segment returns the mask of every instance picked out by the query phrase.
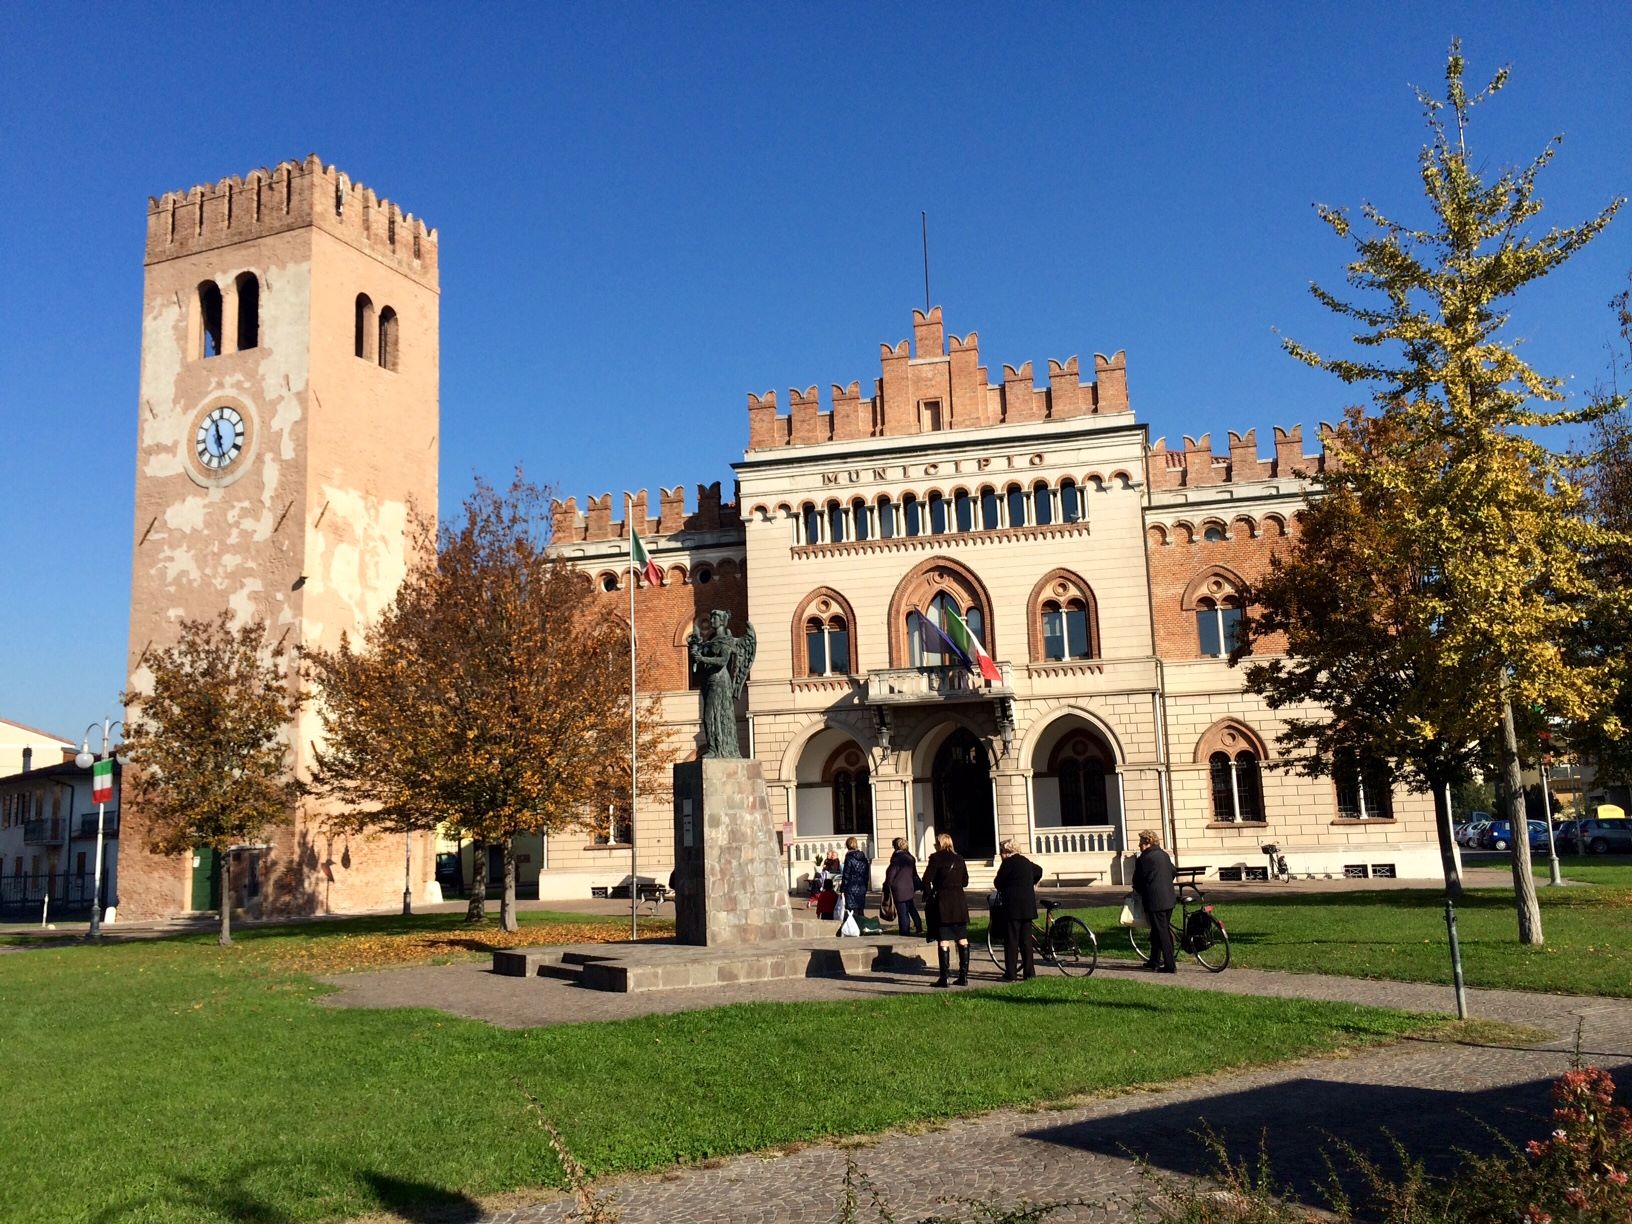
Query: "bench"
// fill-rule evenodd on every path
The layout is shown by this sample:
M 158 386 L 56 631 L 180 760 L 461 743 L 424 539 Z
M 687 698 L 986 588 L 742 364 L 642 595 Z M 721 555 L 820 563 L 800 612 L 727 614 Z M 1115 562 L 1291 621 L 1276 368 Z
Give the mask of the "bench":
M 1057 871 L 1051 873 L 1054 888 L 1059 889 L 1071 885 L 1085 887 L 1093 887 L 1105 872 L 1093 871 Z
M 674 894 L 666 885 L 660 884 L 642 885 L 637 889 L 637 901 L 639 905 L 651 905 L 650 912 L 655 915 L 665 902 L 672 902 Z

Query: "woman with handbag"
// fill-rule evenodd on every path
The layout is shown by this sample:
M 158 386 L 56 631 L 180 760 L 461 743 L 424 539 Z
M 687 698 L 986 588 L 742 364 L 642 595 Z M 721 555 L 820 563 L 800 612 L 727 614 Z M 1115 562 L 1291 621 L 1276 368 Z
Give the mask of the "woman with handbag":
M 885 874 L 884 885 L 884 908 L 881 912 L 886 921 L 891 916 L 888 910 L 892 903 L 898 923 L 899 935 L 923 935 L 923 927 L 914 898 L 920 884 L 915 858 L 907 848 L 905 837 L 896 837 L 893 843 L 894 850 Z
M 923 878 L 923 888 L 928 916 L 929 939 L 938 942 L 940 977 L 931 985 L 942 988 L 947 987 L 952 949 L 956 946 L 959 967 L 956 985 L 967 985 L 970 954 L 967 930 L 969 911 L 965 890 L 969 879 L 966 863 L 956 852 L 950 834 L 942 833 L 936 837 L 937 850 L 927 860 Z

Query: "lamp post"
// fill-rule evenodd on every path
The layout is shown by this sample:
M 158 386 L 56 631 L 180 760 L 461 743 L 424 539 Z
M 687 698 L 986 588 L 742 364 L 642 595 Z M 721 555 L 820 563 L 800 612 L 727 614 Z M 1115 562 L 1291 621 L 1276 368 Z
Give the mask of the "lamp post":
M 106 797 L 97 800 L 97 825 L 89 938 L 94 941 L 100 941 L 102 912 L 101 899 L 101 884 L 104 849 L 104 818 Z M 101 750 L 94 755 L 90 749 L 91 737 L 99 729 L 96 723 L 89 724 L 82 739 L 81 751 L 75 756 L 75 764 L 81 768 L 93 768 L 98 760 L 106 760 L 109 756 L 113 727 L 125 728 L 122 720 L 104 720 L 101 725 Z M 93 793 L 104 796 L 110 792 L 96 790 L 93 780 Z

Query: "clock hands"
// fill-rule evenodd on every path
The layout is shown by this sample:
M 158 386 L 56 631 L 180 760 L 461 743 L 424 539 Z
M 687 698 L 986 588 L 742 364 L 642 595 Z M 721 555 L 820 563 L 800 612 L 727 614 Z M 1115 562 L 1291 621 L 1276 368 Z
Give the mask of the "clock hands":
M 226 446 L 221 433 L 221 421 L 219 417 L 215 423 L 213 431 L 216 445 L 216 453 L 220 455 L 224 454 L 226 450 Z

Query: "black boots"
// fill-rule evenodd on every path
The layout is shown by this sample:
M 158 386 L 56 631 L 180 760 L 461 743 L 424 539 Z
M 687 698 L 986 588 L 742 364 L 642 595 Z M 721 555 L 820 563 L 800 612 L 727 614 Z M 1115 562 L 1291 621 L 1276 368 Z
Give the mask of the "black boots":
M 950 986 L 948 978 L 950 964 L 950 952 L 943 947 L 938 950 L 940 977 L 930 985 L 934 987 L 943 988 Z
M 954 984 L 965 987 L 968 983 L 968 970 L 970 959 L 970 948 L 967 943 L 958 944 L 958 960 L 959 970 Z

